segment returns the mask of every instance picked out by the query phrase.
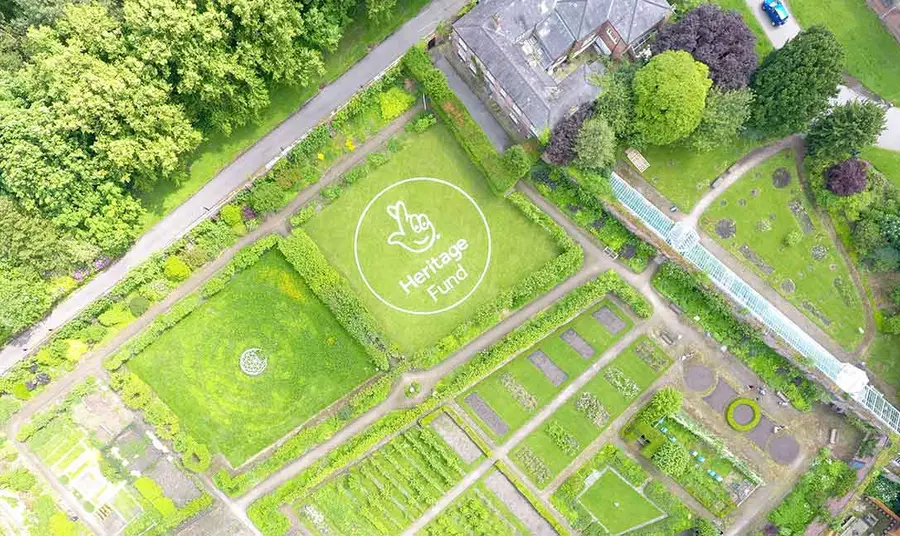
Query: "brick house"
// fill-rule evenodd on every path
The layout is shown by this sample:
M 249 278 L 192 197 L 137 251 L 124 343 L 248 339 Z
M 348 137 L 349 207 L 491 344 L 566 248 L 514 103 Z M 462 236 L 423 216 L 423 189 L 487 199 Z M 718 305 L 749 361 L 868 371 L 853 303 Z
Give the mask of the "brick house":
M 451 39 L 453 50 L 462 62 L 483 81 L 485 89 L 524 135 L 540 135 L 580 105 L 596 98 L 600 89 L 589 81 L 592 76 L 604 72 L 601 62 L 580 61 L 579 56 L 589 49 L 614 58 L 634 55 L 672 11 L 666 0 L 482 0 L 473 9 L 454 24 Z

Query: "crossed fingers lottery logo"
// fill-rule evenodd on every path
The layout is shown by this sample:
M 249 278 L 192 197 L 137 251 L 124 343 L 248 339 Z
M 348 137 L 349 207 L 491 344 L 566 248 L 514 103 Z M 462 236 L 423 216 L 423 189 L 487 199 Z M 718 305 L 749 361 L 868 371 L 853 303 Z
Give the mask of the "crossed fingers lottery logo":
M 469 299 L 481 284 L 490 266 L 491 248 L 490 228 L 483 212 L 471 195 L 452 183 L 439 179 L 422 177 L 402 180 L 388 186 L 374 196 L 360 214 L 354 237 L 354 257 L 361 277 L 367 288 L 384 304 L 398 311 L 416 315 L 430 315 L 452 310 Z

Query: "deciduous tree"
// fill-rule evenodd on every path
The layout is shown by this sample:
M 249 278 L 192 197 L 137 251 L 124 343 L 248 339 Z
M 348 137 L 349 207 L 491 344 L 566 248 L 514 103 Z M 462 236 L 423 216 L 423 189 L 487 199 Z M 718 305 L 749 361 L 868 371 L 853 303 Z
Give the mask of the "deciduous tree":
M 615 154 L 616 142 L 615 133 L 604 118 L 598 116 L 584 122 L 576 140 L 575 149 L 576 157 L 574 162 L 576 166 L 584 170 L 591 170 L 598 171 L 609 167 L 615 160 Z
M 697 60 L 709 66 L 709 75 L 716 87 L 725 90 L 739 89 L 747 86 L 752 72 L 756 69 L 758 61 L 755 49 L 756 39 L 739 14 L 733 11 L 726 11 L 713 4 L 703 4 L 684 15 L 677 23 L 663 26 L 650 48 L 655 55 L 668 50 L 682 50 L 691 54 Z
M 560 120 L 553 129 L 549 143 L 543 154 L 544 159 L 551 163 L 564 166 L 572 163 L 576 156 L 575 149 L 576 140 L 583 124 L 592 115 L 592 108 L 590 104 L 585 104 L 568 116 Z
M 885 125 L 885 110 L 877 104 L 869 101 L 852 101 L 835 107 L 828 113 L 813 123 L 806 138 L 809 156 L 833 161 L 847 158 L 864 148 L 876 142 Z
M 706 104 L 700 123 L 688 140 L 691 146 L 700 151 L 709 151 L 717 147 L 730 144 L 734 142 L 750 115 L 750 108 L 753 97 L 752 93 L 748 88 L 724 92 L 713 87 L 707 95 Z
M 830 30 L 822 26 L 814 26 L 803 31 L 781 48 L 770 53 L 752 77 L 751 86 L 755 96 L 750 123 L 764 134 L 772 136 L 781 136 L 806 130 L 811 122 L 828 108 L 828 100 L 837 94 L 837 87 L 842 78 L 844 53 L 842 48 Z
M 689 455 L 683 446 L 674 442 L 664 441 L 662 445 L 658 448 L 651 458 L 655 465 L 662 471 L 671 476 L 676 478 L 682 475 L 687 469 L 690 459 Z
M 693 59 L 689 53 L 682 51 L 667 51 L 654 57 L 636 73 L 633 83 L 635 102 L 635 116 L 636 126 L 649 143 L 660 145 L 668 144 L 687 136 L 696 129 L 701 119 L 705 106 L 707 93 L 712 83 L 708 76 L 708 66 Z
M 861 192 L 866 189 L 867 181 L 867 163 L 856 158 L 852 158 L 838 163 L 833 166 L 826 171 L 826 185 L 829 190 L 836 195 L 841 196 L 849 196 Z

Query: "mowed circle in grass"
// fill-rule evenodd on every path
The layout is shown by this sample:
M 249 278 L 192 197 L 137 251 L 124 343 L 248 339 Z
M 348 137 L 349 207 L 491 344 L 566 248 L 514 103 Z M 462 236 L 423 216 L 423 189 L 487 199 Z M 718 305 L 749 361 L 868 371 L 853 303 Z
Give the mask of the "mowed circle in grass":
M 354 255 L 358 271 L 365 285 L 381 302 L 395 310 L 414 315 L 429 315 L 449 311 L 466 301 L 480 285 L 490 265 L 492 248 L 490 229 L 486 217 L 472 196 L 458 186 L 437 178 L 419 177 L 400 180 L 379 191 L 363 209 L 357 222 L 354 237 Z

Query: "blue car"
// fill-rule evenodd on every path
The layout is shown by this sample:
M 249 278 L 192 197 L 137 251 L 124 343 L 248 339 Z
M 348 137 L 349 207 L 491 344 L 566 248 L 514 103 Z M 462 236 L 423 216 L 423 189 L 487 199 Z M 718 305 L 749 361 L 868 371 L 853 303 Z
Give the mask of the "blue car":
M 789 16 L 786 8 L 781 0 L 764 0 L 762 3 L 762 8 L 769 18 L 773 26 L 781 26 L 788 20 Z

